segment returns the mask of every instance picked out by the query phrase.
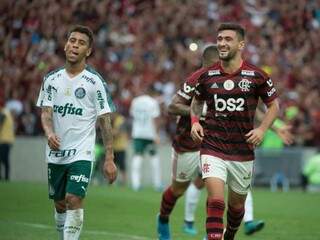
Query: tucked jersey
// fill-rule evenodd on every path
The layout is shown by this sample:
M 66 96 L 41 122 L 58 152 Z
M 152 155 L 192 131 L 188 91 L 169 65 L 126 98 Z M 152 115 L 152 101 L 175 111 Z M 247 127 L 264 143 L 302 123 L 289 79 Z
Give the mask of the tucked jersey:
M 247 161 L 254 160 L 254 150 L 252 145 L 247 143 L 245 134 L 254 128 L 254 118 L 257 105 L 259 98 L 266 104 L 274 100 L 277 96 L 276 90 L 272 81 L 267 74 L 255 66 L 244 61 L 241 67 L 235 72 L 231 74 L 225 73 L 219 62 L 203 70 L 199 78 L 192 83 L 190 83 L 190 87 L 196 87 L 196 98 L 207 102 L 208 108 L 204 126 L 204 138 L 201 145 L 201 154 L 213 155 L 226 160 L 239 161 Z
M 160 109 L 159 104 L 157 100 L 148 95 L 143 95 L 137 97 L 133 99 L 130 108 L 130 114 L 133 118 L 132 129 L 132 137 L 137 139 L 155 140 L 157 135 L 155 122 L 155 118 L 160 117 Z
M 190 116 L 179 116 L 178 118 L 175 135 L 174 136 L 172 145 L 176 152 L 182 153 L 185 152 L 192 152 L 200 150 L 200 144 L 195 143 L 192 139 L 190 134 L 191 130 L 191 125 Z M 177 94 L 184 99 L 186 104 L 191 105 L 192 98 L 195 93 L 195 84 L 198 80 L 202 73 L 203 75 L 204 68 L 201 68 L 190 75 L 177 92 Z
M 56 151 L 51 149 L 47 144 L 46 148 L 46 158 L 49 163 L 61 164 L 65 164 L 80 160 L 94 161 L 94 149 L 96 133 L 95 128 L 96 121 L 98 116 L 106 113 L 113 112 L 115 109 L 108 91 L 106 83 L 100 75 L 90 67 L 88 65 L 83 71 L 71 79 L 64 68 L 58 69 L 46 75 L 43 82 L 37 102 L 37 106 L 42 107 L 51 107 L 53 110 L 53 126 L 55 134 L 60 138 L 61 142 L 60 150 Z

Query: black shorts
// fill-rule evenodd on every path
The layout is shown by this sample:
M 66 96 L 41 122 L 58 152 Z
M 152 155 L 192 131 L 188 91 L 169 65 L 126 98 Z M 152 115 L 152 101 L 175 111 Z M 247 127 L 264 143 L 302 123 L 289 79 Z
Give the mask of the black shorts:
M 126 169 L 126 161 L 125 163 L 126 157 L 126 152 L 124 151 L 115 151 L 114 153 L 114 157 L 116 165 L 118 166 L 121 171 L 125 171 Z

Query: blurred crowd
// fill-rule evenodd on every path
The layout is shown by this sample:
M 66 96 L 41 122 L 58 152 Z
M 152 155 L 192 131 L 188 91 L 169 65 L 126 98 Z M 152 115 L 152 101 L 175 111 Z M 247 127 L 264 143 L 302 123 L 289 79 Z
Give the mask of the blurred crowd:
M 118 109 L 124 116 L 128 116 L 128 109 L 132 98 L 144 91 L 152 84 L 162 94 L 160 99 L 163 109 L 163 129 L 168 135 L 172 134 L 174 122 L 166 113 L 166 107 L 176 90 L 189 74 L 201 65 L 200 60 L 201 49 L 208 43 L 215 42 L 217 25 L 223 21 L 234 21 L 242 24 L 247 29 L 247 46 L 244 53 L 247 60 L 261 67 L 271 75 L 279 90 L 281 102 L 282 118 L 293 126 L 296 144 L 304 146 L 320 146 L 320 103 L 320 0 L 277 1 L 257 0 L 101 0 L 0 0 L 0 57 L 1 105 L 6 105 L 14 114 L 17 135 L 42 135 L 39 113 L 35 103 L 43 77 L 47 72 L 64 64 L 64 45 L 68 29 L 75 24 L 89 25 L 95 33 L 95 47 L 93 55 L 89 58 L 89 62 L 107 81 Z

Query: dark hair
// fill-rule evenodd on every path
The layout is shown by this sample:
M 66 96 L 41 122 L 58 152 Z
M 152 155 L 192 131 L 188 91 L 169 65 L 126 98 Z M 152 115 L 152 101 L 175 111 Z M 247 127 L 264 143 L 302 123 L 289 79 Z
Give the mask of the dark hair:
M 213 44 L 206 46 L 203 51 L 202 56 L 202 67 L 207 67 L 213 65 L 217 60 L 218 62 L 218 56 L 219 56 L 218 52 L 217 45 Z
M 73 26 L 69 31 L 68 34 L 68 38 L 70 37 L 71 33 L 76 32 L 77 32 L 87 35 L 89 39 L 89 47 L 91 47 L 93 43 L 93 33 L 91 29 L 89 27 L 81 25 L 77 25 Z
M 204 60 L 205 59 L 211 58 L 212 55 L 218 55 L 218 52 L 217 45 L 213 44 L 211 45 L 209 45 L 205 47 L 202 54 Z
M 240 24 L 234 23 L 221 23 L 219 27 L 218 28 L 218 32 L 225 30 L 232 30 L 236 32 L 240 40 L 244 40 L 245 36 L 245 30 Z

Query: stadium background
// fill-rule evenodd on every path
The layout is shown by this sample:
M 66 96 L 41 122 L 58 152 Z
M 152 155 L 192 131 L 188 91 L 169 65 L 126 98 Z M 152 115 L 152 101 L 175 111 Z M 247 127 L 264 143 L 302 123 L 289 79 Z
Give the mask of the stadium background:
M 154 1 L 124 0 L 120 1 L 102 0 L 85 1 L 81 0 L 16 0 L 1 0 L 0 5 L 0 100 L 0 104 L 10 109 L 14 116 L 17 139 L 12 150 L 12 179 L 16 181 L 45 181 L 45 165 L 42 161 L 44 140 L 39 117 L 40 113 L 35 104 L 43 76 L 49 71 L 64 64 L 64 55 L 63 48 L 68 28 L 76 23 L 90 26 L 95 32 L 95 45 L 94 54 L 89 59 L 89 64 L 93 65 L 106 79 L 119 112 L 124 115 L 130 124 L 128 111 L 132 98 L 144 91 L 153 84 L 161 94 L 159 98 L 162 108 L 162 142 L 165 148 L 161 151 L 163 157 L 164 183 L 169 182 L 170 154 L 170 138 L 174 132 L 175 120 L 167 114 L 166 108 L 176 90 L 187 75 L 200 66 L 201 49 L 208 43 L 215 41 L 217 25 L 222 21 L 235 21 L 245 26 L 247 31 L 246 59 L 261 67 L 270 74 L 279 91 L 281 104 L 281 116 L 286 123 L 292 124 L 295 141 L 293 146 L 286 148 L 281 166 L 287 168 L 291 165 L 286 156 L 295 156 L 298 163 L 294 173 L 296 177 L 300 174 L 299 169 L 303 163 L 320 145 L 320 90 L 320 70 L 318 66 L 320 61 L 320 1 L 310 0 L 287 1 L 243 0 L 200 0 Z M 292 195 L 293 201 L 310 202 L 308 209 L 304 209 L 300 215 L 301 222 L 297 220 L 300 225 L 309 217 L 310 223 L 306 224 L 306 229 L 297 230 L 301 239 L 320 239 L 319 233 L 315 229 L 313 220 L 319 219 L 319 195 Z M 18 221 L 17 207 L 12 206 L 11 214 L 6 208 L 1 209 L 0 222 L 0 233 L 5 233 L 5 221 Z M 21 182 L 12 185 L 1 183 L 2 195 L 9 194 L 3 199 L 19 204 L 11 199 L 16 197 L 16 191 L 6 192 L 9 187 L 13 189 L 23 189 Z M 265 213 L 264 197 L 268 190 L 261 190 L 257 197 L 257 211 Z M 154 197 L 154 210 L 158 207 L 161 195 L 145 190 L 144 194 Z M 42 190 L 41 200 L 45 201 L 46 191 L 45 186 L 35 184 L 33 188 Z M 92 190 L 93 194 L 104 190 L 98 186 Z M 318 215 L 307 214 L 313 207 Z M 125 194 L 135 197 L 134 193 L 127 189 Z M 153 236 L 153 229 L 148 229 L 147 235 Z M 104 191 L 123 191 L 110 188 Z M 270 221 L 274 221 L 275 216 L 271 214 Z M 24 239 L 40 239 L 34 236 Z M 278 165 L 275 160 L 270 167 Z M 20 230 L 22 237 L 26 229 Z M 113 237 L 101 239 L 122 239 Z M 43 222 L 51 224 L 49 219 Z M 146 165 L 145 174 L 149 173 Z M 287 239 L 275 237 L 271 239 Z M 127 160 L 130 166 L 130 156 Z M 283 201 L 289 196 L 283 196 Z M 310 231 L 307 235 L 301 233 Z

